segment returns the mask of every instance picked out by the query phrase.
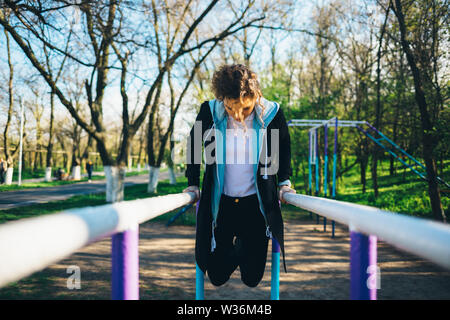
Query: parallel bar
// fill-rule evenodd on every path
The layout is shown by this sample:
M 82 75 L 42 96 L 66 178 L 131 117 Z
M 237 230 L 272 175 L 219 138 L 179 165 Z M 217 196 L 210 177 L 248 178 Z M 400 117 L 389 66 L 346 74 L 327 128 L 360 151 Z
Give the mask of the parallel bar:
M 69 210 L 57 213 L 0 224 L 0 287 L 29 275 L 63 259 L 87 245 L 119 232 L 124 232 L 141 223 L 190 203 L 195 197 L 195 193 L 181 193 L 169 195 L 116 203 L 93 207 L 87 207 Z
M 391 212 L 372 207 L 340 201 L 291 193 L 284 193 L 283 198 L 288 203 L 323 216 L 349 226 L 351 230 L 368 235 L 373 235 L 382 240 L 404 251 L 411 253 L 435 263 L 449 270 L 450 268 L 450 225 L 438 222 Z

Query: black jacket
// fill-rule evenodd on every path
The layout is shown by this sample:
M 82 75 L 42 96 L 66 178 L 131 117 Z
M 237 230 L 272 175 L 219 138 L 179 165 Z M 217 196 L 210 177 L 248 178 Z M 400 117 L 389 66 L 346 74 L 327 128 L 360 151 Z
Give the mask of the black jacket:
M 292 174 L 291 163 L 291 157 L 290 138 L 287 124 L 282 110 L 280 107 L 267 127 L 267 137 L 268 153 L 271 158 L 271 137 L 270 130 L 275 129 L 279 129 L 279 161 L 278 172 L 275 174 L 268 174 L 268 179 L 263 179 L 261 174 L 257 174 L 256 181 L 261 197 L 268 224 L 273 237 L 278 241 L 282 253 L 284 268 L 286 272 L 284 242 L 283 221 L 279 204 L 278 195 L 278 183 L 289 179 Z M 211 209 L 212 188 L 214 187 L 214 176 L 216 168 L 216 162 L 210 164 L 206 164 L 201 189 L 201 195 L 197 215 L 196 238 L 195 254 L 197 263 L 201 270 L 205 273 L 207 269 L 207 257 L 211 250 L 212 224 L 213 219 Z M 204 137 L 206 130 L 212 127 L 213 123 L 213 119 L 208 101 L 205 101 L 201 106 L 200 110 L 195 121 L 202 121 L 202 137 Z M 196 185 L 200 187 L 200 164 L 192 164 L 187 159 L 187 168 L 185 174 L 188 180 L 188 186 Z M 190 159 L 201 158 L 200 154 L 194 155 L 195 148 L 189 148 L 194 145 L 194 125 L 190 132 L 188 143 L 187 155 Z M 205 147 L 211 143 L 215 143 L 215 139 L 205 142 Z M 257 173 L 261 172 L 261 161 L 258 165 Z

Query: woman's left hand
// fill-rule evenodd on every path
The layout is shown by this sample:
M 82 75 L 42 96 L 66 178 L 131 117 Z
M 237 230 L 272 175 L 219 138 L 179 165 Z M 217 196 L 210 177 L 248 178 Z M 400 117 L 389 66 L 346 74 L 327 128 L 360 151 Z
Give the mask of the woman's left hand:
M 280 201 L 285 204 L 287 203 L 283 198 L 283 194 L 286 192 L 292 193 L 296 193 L 296 190 L 289 187 L 285 185 L 284 185 L 280 187 L 278 195 Z

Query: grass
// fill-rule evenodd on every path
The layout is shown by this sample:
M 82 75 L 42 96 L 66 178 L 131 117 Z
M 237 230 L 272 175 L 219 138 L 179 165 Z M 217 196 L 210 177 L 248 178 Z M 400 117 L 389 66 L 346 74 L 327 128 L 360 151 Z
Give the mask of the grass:
M 88 181 L 88 178 L 82 178 L 79 180 L 68 180 L 56 181 L 58 180 L 47 182 L 43 181 L 39 182 L 27 182 L 20 185 L 20 186 L 16 184 L 6 185 L 0 185 L 0 192 L 7 191 L 14 191 L 27 189 L 34 188 L 41 188 L 58 186 L 63 185 L 79 183 Z M 97 176 L 93 175 L 91 180 L 102 180 L 105 178 L 102 176 Z

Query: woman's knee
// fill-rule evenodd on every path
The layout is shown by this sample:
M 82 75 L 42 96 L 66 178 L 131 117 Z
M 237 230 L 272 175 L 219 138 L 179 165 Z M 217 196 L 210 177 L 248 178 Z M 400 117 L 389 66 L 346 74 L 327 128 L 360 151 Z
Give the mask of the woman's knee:
M 250 275 L 252 276 L 241 274 L 241 279 L 243 283 L 249 287 L 253 288 L 257 286 L 260 282 L 262 280 L 263 274 L 257 275 Z
M 208 271 L 207 273 L 211 283 L 215 286 L 217 287 L 222 285 L 226 283 L 229 279 L 230 277 L 222 273 L 217 273 Z

